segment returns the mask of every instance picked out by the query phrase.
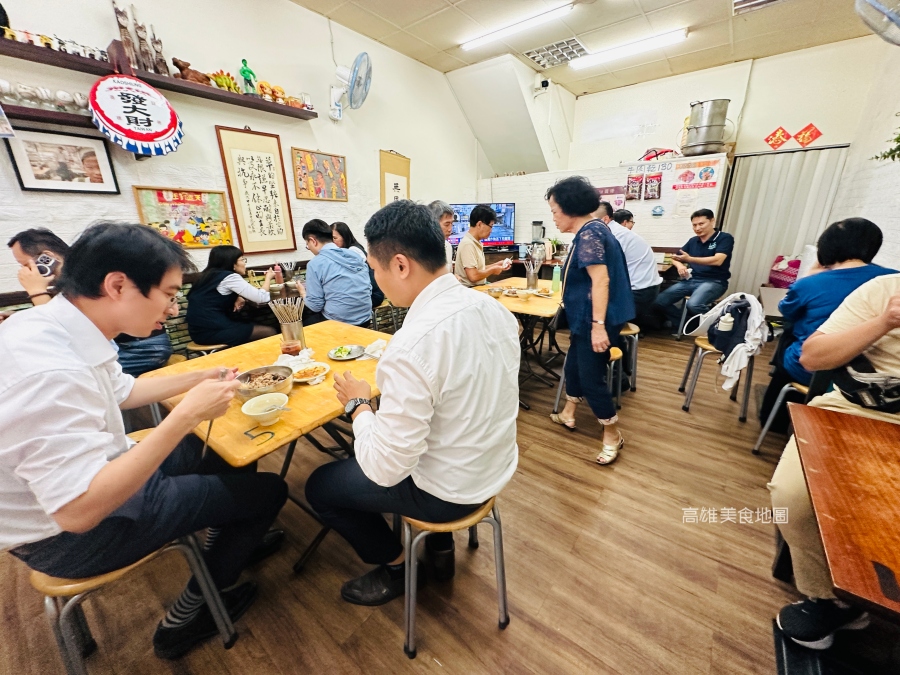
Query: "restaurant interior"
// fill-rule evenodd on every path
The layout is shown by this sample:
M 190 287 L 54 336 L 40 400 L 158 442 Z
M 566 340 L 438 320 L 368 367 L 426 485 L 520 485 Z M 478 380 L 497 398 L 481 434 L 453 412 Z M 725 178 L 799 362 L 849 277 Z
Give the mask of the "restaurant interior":
M 367 673 L 884 674 L 900 672 L 900 462 L 900 195 L 900 2 L 894 0 L 398 0 L 1 0 L 0 19 L 0 236 L 0 422 L 0 673 Z M 162 382 L 206 382 L 229 392 L 222 409 L 184 427 L 202 455 L 238 472 L 279 476 L 287 497 L 232 588 L 222 588 L 214 559 L 220 522 L 180 531 L 166 543 L 96 573 L 56 573 L 35 551 L 54 538 L 88 536 L 58 516 L 84 498 L 51 506 L 35 471 L 65 471 L 64 459 L 39 454 L 80 432 L 38 410 L 88 409 L 94 404 L 27 385 L 27 350 L 77 350 L 83 335 L 29 327 L 64 307 L 105 306 L 109 275 L 95 296 L 77 286 L 92 231 L 140 239 L 144 232 L 179 261 L 175 286 L 130 284 L 149 302 L 160 288 L 169 298 L 155 330 L 134 336 L 101 328 L 117 376 L 162 394 L 133 408 L 116 399 L 114 428 L 100 428 L 108 445 L 120 425 L 130 440 L 100 463 L 111 467 L 163 437 L 198 396 Z M 374 561 L 344 529 L 340 505 L 325 513 L 322 482 L 329 468 L 352 464 L 379 490 L 408 485 L 444 505 L 470 507 L 462 518 L 371 507 L 402 554 Z M 168 653 L 158 634 L 181 621 L 191 587 L 209 633 Z M 486 482 L 504 428 L 509 472 L 492 492 L 465 499 L 454 481 Z M 374 563 L 389 579 L 390 599 L 352 599 Z M 378 478 L 404 458 L 407 424 L 420 425 L 420 456 L 393 480 Z M 446 305 L 407 289 L 426 271 L 448 292 Z M 113 272 L 157 255 L 119 242 Z M 384 258 L 386 222 L 418 238 Z M 22 527 L 23 493 L 44 520 L 43 531 Z M 414 362 L 432 379 L 424 395 L 405 383 Z M 90 555 L 73 542 L 71 559 L 112 556 L 112 544 L 95 545 Z M 444 434 L 459 455 L 435 472 Z M 470 331 L 451 321 L 463 306 L 480 317 Z M 103 525 L 115 519 L 139 485 L 103 513 Z M 236 611 L 231 598 L 250 582 L 255 595 Z M 515 357 L 505 383 L 501 353 Z

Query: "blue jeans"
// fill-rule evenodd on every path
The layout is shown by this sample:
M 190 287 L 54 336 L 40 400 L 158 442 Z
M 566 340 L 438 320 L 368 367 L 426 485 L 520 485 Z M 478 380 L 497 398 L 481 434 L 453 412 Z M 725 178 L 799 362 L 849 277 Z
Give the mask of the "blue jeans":
M 680 323 L 681 313 L 678 303 L 688 296 L 687 305 L 687 320 L 695 315 L 704 313 L 709 310 L 717 299 L 724 295 L 727 290 L 727 282 L 718 281 L 687 279 L 676 283 L 660 293 L 654 304 L 664 310 L 673 327 L 677 329 Z
M 121 343 L 117 343 L 119 348 L 118 357 L 119 362 L 124 372 L 135 377 L 164 366 L 173 352 L 170 340 L 166 332 L 156 336 Z
M 307 501 L 319 515 L 323 523 L 331 527 L 347 540 L 364 562 L 371 564 L 387 564 L 398 558 L 403 551 L 399 533 L 394 533 L 381 514 L 393 513 L 431 522 L 448 522 L 465 517 L 479 508 L 480 504 L 464 505 L 447 502 L 418 488 L 410 476 L 394 486 L 383 487 L 370 480 L 363 472 L 355 457 L 319 466 L 308 478 L 305 490 Z M 434 543 L 437 550 L 450 549 L 453 533 L 442 533 L 443 540 Z

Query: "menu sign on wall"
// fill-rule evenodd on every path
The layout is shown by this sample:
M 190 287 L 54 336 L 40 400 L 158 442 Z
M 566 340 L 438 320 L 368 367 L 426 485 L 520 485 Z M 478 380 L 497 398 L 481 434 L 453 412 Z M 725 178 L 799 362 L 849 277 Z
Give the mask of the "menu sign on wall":
M 703 160 L 683 162 L 677 162 L 674 167 L 675 175 L 675 181 L 672 186 L 674 190 L 697 189 L 715 188 L 717 185 L 721 162 L 720 158 L 713 160 Z

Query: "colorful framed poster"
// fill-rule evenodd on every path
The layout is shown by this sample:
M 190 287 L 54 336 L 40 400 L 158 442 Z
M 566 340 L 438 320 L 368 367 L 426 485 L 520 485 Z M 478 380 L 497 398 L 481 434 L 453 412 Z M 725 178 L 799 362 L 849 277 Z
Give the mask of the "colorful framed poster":
M 187 248 L 209 248 L 222 245 L 233 245 L 233 238 L 229 219 L 227 198 L 224 191 L 197 190 L 142 186 L 133 186 L 133 192 L 141 223 L 150 227 Z
M 259 253 L 297 250 L 288 197 L 288 188 L 282 158 L 280 139 L 277 135 L 243 129 L 216 126 L 216 130 L 233 214 L 240 246 L 245 253 Z
M 119 194 L 119 189 L 105 139 L 95 137 L 34 130 L 17 129 L 15 137 L 5 139 L 14 168 L 22 190 L 31 191 L 55 191 L 59 192 Z
M 292 165 L 297 199 L 303 199 L 333 201 L 348 201 L 348 187 L 345 157 L 292 147 L 291 151 Z
M 392 151 L 380 150 L 380 171 L 381 175 L 380 186 L 382 207 L 390 202 L 410 198 L 410 159 Z

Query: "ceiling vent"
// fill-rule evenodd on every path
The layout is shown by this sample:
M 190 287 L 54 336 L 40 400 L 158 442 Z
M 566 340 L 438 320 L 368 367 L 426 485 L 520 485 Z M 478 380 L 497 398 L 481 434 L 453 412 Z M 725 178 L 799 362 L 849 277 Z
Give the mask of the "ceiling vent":
M 733 0 L 733 13 L 735 16 L 767 7 L 783 1 L 784 0 Z
M 563 64 L 587 54 L 587 49 L 575 38 L 567 40 L 561 41 L 525 52 L 524 55 L 540 67 L 544 69 Z

